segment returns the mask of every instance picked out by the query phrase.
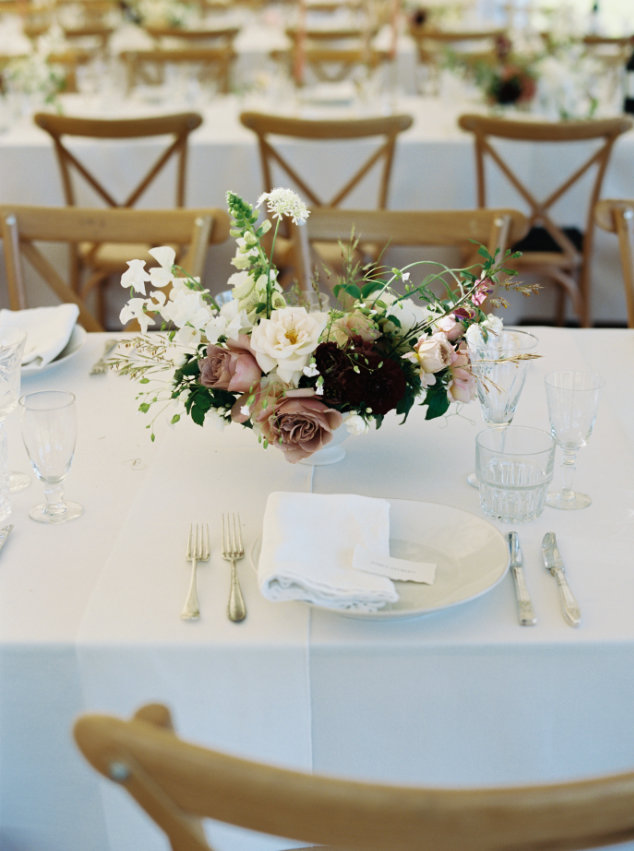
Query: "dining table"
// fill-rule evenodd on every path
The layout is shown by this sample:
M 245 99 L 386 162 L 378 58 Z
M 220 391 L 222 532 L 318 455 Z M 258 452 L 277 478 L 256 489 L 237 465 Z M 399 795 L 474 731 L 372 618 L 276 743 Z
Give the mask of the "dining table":
M 74 344 L 46 368 L 23 373 L 21 393 L 52 389 L 72 391 L 77 398 L 78 440 L 72 467 L 64 482 L 66 496 L 86 509 L 79 519 L 53 526 L 32 522 L 27 511 L 43 494 L 39 480 L 12 496 L 13 529 L 0 555 L 0 847 L 5 851 L 117 851 L 165 849 L 164 837 L 123 790 L 101 778 L 81 757 L 71 737 L 74 720 L 87 711 L 128 717 L 142 704 L 156 700 L 170 706 L 179 735 L 208 747 L 301 770 L 392 783 L 456 787 L 550 782 L 632 769 L 634 762 L 634 570 L 634 396 L 633 392 L 634 330 L 535 327 L 538 357 L 530 362 L 514 423 L 549 430 L 543 377 L 555 369 L 595 370 L 605 378 L 594 433 L 579 455 L 576 484 L 593 497 L 584 511 L 545 510 L 537 519 L 513 526 L 486 516 L 466 476 L 474 467 L 475 436 L 484 426 L 478 403 L 454 404 L 443 418 L 425 420 L 425 408 L 414 406 L 406 422 L 388 413 L 381 428 L 347 437 L 343 459 L 324 466 L 288 462 L 276 446 L 262 446 L 253 432 L 234 424 L 223 429 L 139 411 L 139 384 L 112 369 L 95 375 L 90 370 L 111 340 L 130 339 L 130 333 L 77 333 Z M 357 494 L 388 500 L 400 544 L 422 545 L 431 536 L 439 552 L 473 551 L 474 537 L 518 531 L 537 624 L 519 625 L 512 581 L 505 562 L 492 579 L 480 557 L 470 559 L 456 596 L 430 609 L 423 600 L 397 613 L 369 614 L 335 611 L 298 601 L 272 602 L 259 589 L 258 562 L 270 494 Z M 247 619 L 235 624 L 226 617 L 231 570 L 222 557 L 222 514 L 238 512 L 246 551 L 237 568 L 247 608 Z M 201 619 L 184 622 L 179 615 L 190 579 L 185 540 L 191 522 L 209 524 L 211 555 L 197 570 Z M 555 531 L 582 620 L 574 629 L 563 619 L 555 580 L 543 567 L 540 544 L 546 531 Z M 208 835 L 218 851 L 253 851 L 297 845 L 211 822 Z M 10 469 L 29 471 L 17 412 L 7 418 Z M 554 486 L 560 483 L 561 459 L 557 450 Z

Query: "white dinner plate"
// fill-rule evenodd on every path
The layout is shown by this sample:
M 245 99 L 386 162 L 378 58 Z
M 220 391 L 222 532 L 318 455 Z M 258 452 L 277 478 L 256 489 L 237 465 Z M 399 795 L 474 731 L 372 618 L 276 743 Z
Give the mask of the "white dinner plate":
M 87 333 L 83 327 L 79 325 L 75 325 L 72 331 L 67 344 L 61 352 L 51 361 L 47 364 L 39 368 L 31 364 L 23 365 L 21 371 L 22 375 L 40 374 L 53 367 L 58 365 L 74 356 L 82 347 L 86 341 Z
M 375 612 L 359 612 L 328 609 L 348 617 L 375 620 L 417 617 L 468 602 L 486 593 L 501 581 L 508 570 L 509 558 L 507 543 L 502 533 L 488 521 L 472 513 L 450 506 L 432 503 L 390 499 L 390 554 L 395 557 L 416 561 L 432 562 L 436 564 L 435 580 L 432 585 L 395 581 L 399 599 Z M 254 550 L 254 563 L 257 568 L 260 546 L 259 539 Z

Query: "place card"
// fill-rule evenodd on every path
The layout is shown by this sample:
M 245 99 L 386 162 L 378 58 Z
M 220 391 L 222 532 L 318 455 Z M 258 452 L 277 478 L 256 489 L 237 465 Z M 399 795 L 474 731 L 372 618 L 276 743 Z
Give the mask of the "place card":
M 433 584 L 435 577 L 436 567 L 435 563 L 412 561 L 393 557 L 388 554 L 379 554 L 370 551 L 362 545 L 357 545 L 353 552 L 353 567 L 363 571 L 384 576 L 393 580 Z

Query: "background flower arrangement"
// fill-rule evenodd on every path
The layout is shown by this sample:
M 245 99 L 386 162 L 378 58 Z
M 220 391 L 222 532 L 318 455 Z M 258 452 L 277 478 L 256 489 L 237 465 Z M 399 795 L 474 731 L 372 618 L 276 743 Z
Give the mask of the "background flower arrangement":
M 120 283 L 134 292 L 121 313 L 121 322 L 139 321 L 142 333 L 111 361 L 115 369 L 151 386 L 141 393 L 141 411 L 148 412 L 161 403 L 181 405 L 170 421 L 176 423 L 184 412 L 201 426 L 209 422 L 238 423 L 254 430 L 262 444 L 279 446 L 289 461 L 299 461 L 326 445 L 341 425 L 358 434 L 373 424 L 378 428 L 390 410 L 406 419 L 414 403 L 426 406 L 427 420 L 444 415 L 453 401 L 468 402 L 474 397 L 475 385 L 465 339 L 468 328 L 477 324 L 485 331 L 501 322 L 484 314 L 483 305 L 496 283 L 529 292 L 508 277 L 512 272 L 505 265 L 508 257 L 496 258 L 480 247 L 481 264 L 455 270 L 433 261 L 419 261 L 404 269 L 375 266 L 365 269 L 354 263 L 350 249 L 345 272 L 333 292 L 346 306 L 314 311 L 296 302 L 281 288 L 272 258 L 279 224 L 285 215 L 300 226 L 310 214 L 298 196 L 289 190 L 277 189 L 260 197 L 256 209 L 231 191 L 226 195 L 238 249 L 232 262 L 236 269 L 228 281 L 233 297 L 220 307 L 198 280 L 184 276 L 174 264 L 174 250 L 163 246 L 150 252 L 160 265 L 146 270 L 144 261 L 130 260 Z M 146 334 L 150 325 L 157 318 L 169 332 L 162 335 Z M 167 370 L 169 386 L 157 392 L 152 382 Z M 421 283 L 415 284 L 410 279 L 416 266 L 427 271 Z M 270 254 L 263 249 L 262 238 L 272 229 Z M 259 221 L 262 204 L 272 218 Z M 434 285 L 440 285 L 441 295 L 434 293 Z

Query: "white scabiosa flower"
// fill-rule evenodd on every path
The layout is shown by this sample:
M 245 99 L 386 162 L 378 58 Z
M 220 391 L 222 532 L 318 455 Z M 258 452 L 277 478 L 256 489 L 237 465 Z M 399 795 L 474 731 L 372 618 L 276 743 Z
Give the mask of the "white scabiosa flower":
M 299 196 L 290 189 L 276 188 L 270 192 L 262 194 L 259 198 L 256 206 L 259 207 L 266 202 L 267 210 L 274 218 L 279 220 L 284 216 L 290 217 L 294 224 L 301 224 L 305 222 L 309 215 L 309 210 Z

